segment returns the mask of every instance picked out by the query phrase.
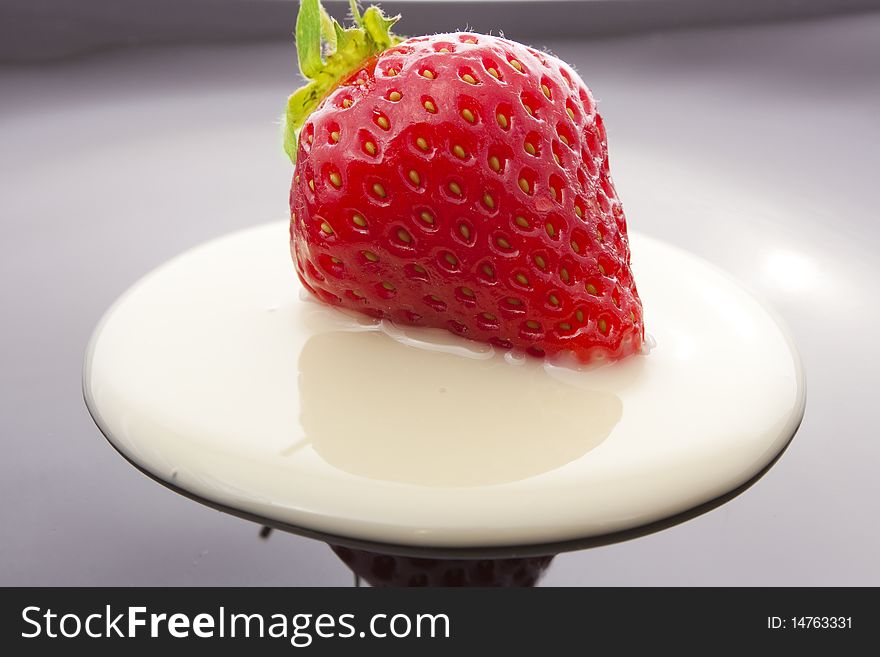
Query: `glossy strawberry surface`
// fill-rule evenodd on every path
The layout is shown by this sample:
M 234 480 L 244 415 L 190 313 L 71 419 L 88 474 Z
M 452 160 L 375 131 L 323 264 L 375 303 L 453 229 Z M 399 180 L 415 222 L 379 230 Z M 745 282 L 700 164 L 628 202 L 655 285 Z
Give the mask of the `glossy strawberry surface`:
M 330 545 L 331 549 L 357 575 L 373 587 L 530 587 L 535 585 L 552 561 L 553 556 L 498 559 L 438 559 L 403 557 Z
M 377 55 L 335 87 L 308 118 L 301 130 L 291 193 L 291 249 L 301 281 L 321 300 L 400 323 L 444 328 L 459 335 L 540 356 L 569 351 L 584 363 L 598 358 L 615 359 L 639 351 L 644 335 L 642 308 L 631 271 L 625 216 L 610 176 L 605 129 L 590 91 L 573 70 L 557 58 L 498 37 L 461 33 L 410 39 Z

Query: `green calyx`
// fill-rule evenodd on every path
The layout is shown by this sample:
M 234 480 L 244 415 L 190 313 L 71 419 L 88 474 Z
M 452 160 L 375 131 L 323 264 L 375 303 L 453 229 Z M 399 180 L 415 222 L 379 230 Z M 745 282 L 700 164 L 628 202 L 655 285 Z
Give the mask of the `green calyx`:
M 391 33 L 391 27 L 399 20 L 399 16 L 390 18 L 386 17 L 377 6 L 372 6 L 361 13 L 355 0 L 350 0 L 351 12 L 355 25 L 347 29 L 329 15 L 318 0 L 301 0 L 297 18 L 295 34 L 300 71 L 309 82 L 295 91 L 288 99 L 285 115 L 284 138 L 284 149 L 292 162 L 296 163 L 297 140 L 299 132 L 311 112 L 315 110 L 326 95 L 344 78 L 359 68 L 365 60 L 380 53 L 404 39 Z

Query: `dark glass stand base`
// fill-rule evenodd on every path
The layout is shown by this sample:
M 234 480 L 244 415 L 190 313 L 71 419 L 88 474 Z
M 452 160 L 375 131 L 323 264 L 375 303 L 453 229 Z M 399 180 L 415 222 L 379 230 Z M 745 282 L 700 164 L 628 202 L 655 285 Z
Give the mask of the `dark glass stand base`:
M 551 562 L 554 555 L 533 557 L 492 559 L 442 559 L 405 557 L 330 545 L 331 550 L 355 573 L 355 585 L 360 587 L 360 579 L 374 587 L 534 587 Z

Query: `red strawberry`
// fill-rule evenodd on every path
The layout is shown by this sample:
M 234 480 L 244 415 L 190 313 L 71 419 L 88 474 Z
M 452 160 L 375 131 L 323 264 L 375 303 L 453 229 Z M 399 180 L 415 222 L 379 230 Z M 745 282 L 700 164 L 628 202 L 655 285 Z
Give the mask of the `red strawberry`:
M 553 556 L 498 559 L 435 559 L 402 557 L 330 545 L 331 549 L 357 575 L 374 587 L 422 587 L 426 586 L 443 587 L 529 587 L 534 586 L 552 561 Z
M 572 69 L 555 57 L 502 38 L 470 33 L 440 34 L 398 42 L 375 6 L 355 17 L 359 28 L 344 31 L 323 14 L 316 0 L 303 0 L 297 30 L 302 70 L 315 81 L 292 96 L 288 105 L 287 148 L 296 165 L 290 196 L 292 252 L 301 282 L 322 301 L 402 323 L 445 328 L 458 335 L 540 355 L 571 351 L 582 361 L 619 358 L 639 351 L 643 338 L 642 308 L 631 271 L 625 217 L 609 174 L 605 129 L 590 91 Z M 325 36 L 334 24 L 337 51 L 322 62 L 317 26 L 309 32 L 304 25 L 310 16 L 324 16 Z

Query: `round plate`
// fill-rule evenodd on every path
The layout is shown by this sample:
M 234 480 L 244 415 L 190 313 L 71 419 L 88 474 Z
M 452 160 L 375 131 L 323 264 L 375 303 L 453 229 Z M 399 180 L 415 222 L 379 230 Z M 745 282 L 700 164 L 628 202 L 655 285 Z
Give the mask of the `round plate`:
M 238 515 L 339 543 L 396 546 L 397 550 L 483 550 L 503 554 L 540 551 L 538 546 L 595 539 L 652 526 L 738 489 L 766 468 L 793 437 L 803 414 L 806 388 L 796 351 L 775 317 L 737 284 L 705 261 L 654 239 L 631 233 L 634 268 L 654 349 L 619 363 L 580 370 L 496 352 L 490 347 L 431 330 L 405 330 L 345 314 L 306 298 L 296 280 L 288 249 L 286 223 L 272 223 L 214 240 L 175 258 L 138 282 L 110 309 L 94 333 L 86 359 L 83 390 L 91 414 L 112 445 L 141 470 L 182 493 Z

